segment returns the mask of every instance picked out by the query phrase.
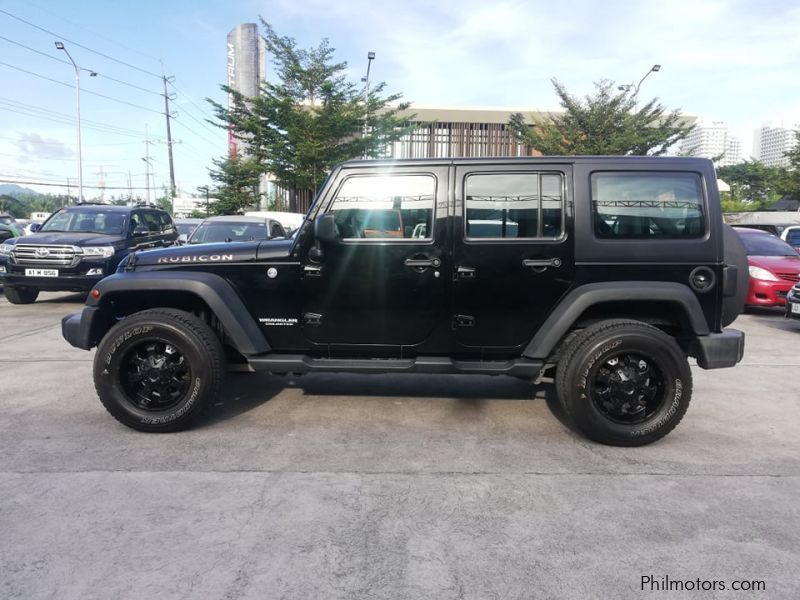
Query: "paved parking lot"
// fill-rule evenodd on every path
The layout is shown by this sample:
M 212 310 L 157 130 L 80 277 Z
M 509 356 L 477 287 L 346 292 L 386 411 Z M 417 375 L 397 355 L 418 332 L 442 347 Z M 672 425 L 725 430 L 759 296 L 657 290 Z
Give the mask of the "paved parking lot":
M 547 389 L 506 377 L 310 375 L 298 378 L 232 373 L 220 403 L 197 429 L 177 434 L 147 436 L 118 425 L 99 404 L 91 380 L 91 354 L 69 347 L 60 336 L 60 316 L 81 309 L 80 296 L 45 293 L 34 306 L 12 306 L 0 297 L 0 598 L 121 598 L 453 599 L 707 597 L 800 598 L 800 324 L 767 312 L 743 316 L 736 324 L 748 333 L 745 362 L 734 370 L 695 371 L 695 397 L 683 422 L 669 437 L 647 448 L 621 449 L 594 445 L 568 431 L 549 410 Z M 644 575 L 675 580 L 764 580 L 767 592 L 664 594 L 640 590 Z

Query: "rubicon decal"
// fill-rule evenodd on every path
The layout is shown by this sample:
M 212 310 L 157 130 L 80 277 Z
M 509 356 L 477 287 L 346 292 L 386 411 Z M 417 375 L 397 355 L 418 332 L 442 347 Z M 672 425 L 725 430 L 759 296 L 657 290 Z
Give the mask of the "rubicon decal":
M 159 257 L 157 263 L 186 263 L 209 262 L 216 262 L 233 261 L 234 257 L 233 254 L 215 254 L 213 255 L 201 255 L 179 256 L 171 256 Z

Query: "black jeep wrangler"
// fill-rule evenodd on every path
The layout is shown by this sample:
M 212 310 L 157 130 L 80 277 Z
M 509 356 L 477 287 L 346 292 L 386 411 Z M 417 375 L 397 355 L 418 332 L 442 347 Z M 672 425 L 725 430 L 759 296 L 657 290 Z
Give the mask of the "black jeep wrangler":
M 169 246 L 176 242 L 178 234 L 168 213 L 157 208 L 140 206 L 132 207 L 85 203 L 64 208 L 54 213 L 31 235 L 8 240 L 0 245 L 0 282 L 4 287 L 5 296 L 13 305 L 34 303 L 41 290 L 87 292 L 105 276 L 116 271 L 118 265 L 131 250 Z
M 565 415 L 587 436 L 602 443 L 634 446 L 654 442 L 674 428 L 687 410 L 693 386 L 688 356 L 706 369 L 734 366 L 743 356 L 744 335 L 728 327 L 742 309 L 748 282 L 747 260 L 737 235 L 722 223 L 715 172 L 710 160 L 682 158 L 542 157 L 518 159 L 468 159 L 346 162 L 333 170 L 295 238 L 247 243 L 187 246 L 132 254 L 114 275 L 94 286 L 83 312 L 63 319 L 63 336 L 74 346 L 86 349 L 98 346 L 93 374 L 98 395 L 110 414 L 126 425 L 144 431 L 173 431 L 187 427 L 219 395 L 227 361 L 274 373 L 340 372 L 505 374 L 540 381 L 552 378 Z

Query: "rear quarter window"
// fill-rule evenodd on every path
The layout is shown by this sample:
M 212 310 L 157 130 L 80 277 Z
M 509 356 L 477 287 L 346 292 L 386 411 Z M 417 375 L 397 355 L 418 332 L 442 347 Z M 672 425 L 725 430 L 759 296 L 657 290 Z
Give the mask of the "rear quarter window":
M 701 177 L 694 173 L 662 172 L 637 172 L 595 172 L 591 176 L 592 210 L 595 237 L 607 239 L 677 239 L 702 237 L 706 230 L 706 220 L 702 182 Z

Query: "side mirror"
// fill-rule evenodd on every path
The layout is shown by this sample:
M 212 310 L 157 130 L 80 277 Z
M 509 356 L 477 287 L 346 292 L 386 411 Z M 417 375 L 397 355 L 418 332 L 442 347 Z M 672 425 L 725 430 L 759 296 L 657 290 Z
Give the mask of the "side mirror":
M 340 238 L 337 226 L 335 220 L 335 214 L 331 213 L 326 213 L 317 217 L 314 224 L 315 237 L 317 241 L 332 243 L 338 241 Z
M 188 239 L 188 235 L 186 234 L 180 234 L 177 240 L 178 244 L 183 245 L 187 243 Z
M 41 228 L 41 224 L 37 223 L 32 223 L 30 226 L 30 232 L 33 233 L 34 233 L 40 230 Z
M 136 227 L 133 232 L 133 236 L 136 237 L 141 237 L 150 235 L 150 231 L 147 227 L 143 227 L 139 226 L 141 227 Z

